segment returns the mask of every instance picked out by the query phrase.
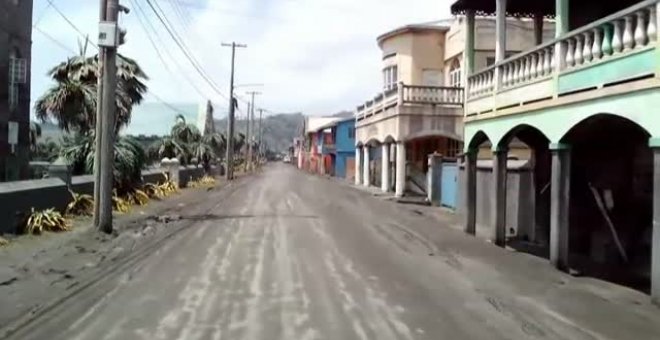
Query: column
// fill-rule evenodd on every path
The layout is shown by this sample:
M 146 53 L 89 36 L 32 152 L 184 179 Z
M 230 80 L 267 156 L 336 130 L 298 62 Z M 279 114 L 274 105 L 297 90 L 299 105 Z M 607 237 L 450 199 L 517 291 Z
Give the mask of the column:
M 476 211 L 477 209 L 476 198 L 477 162 L 478 149 L 469 149 L 465 155 L 466 198 L 466 207 L 465 226 L 464 230 L 466 234 L 476 235 Z
M 491 215 L 493 232 L 492 240 L 497 246 L 504 247 L 506 242 L 506 199 L 507 177 L 507 162 L 508 150 L 502 147 L 498 147 L 493 152 L 493 174 L 492 178 L 493 182 L 492 201 L 492 207 L 494 210 Z
M 464 63 L 464 72 L 463 85 L 467 84 L 467 80 L 470 75 L 474 72 L 475 62 L 475 14 L 474 10 L 466 10 L 465 17 L 465 32 Z
M 506 6 L 507 0 L 496 0 L 496 62 L 499 62 L 505 59 L 506 49 Z
M 356 146 L 355 157 L 355 184 L 357 185 L 361 185 L 362 183 L 362 150 L 360 146 Z
M 652 138 L 649 143 L 653 153 L 653 221 L 651 259 L 651 297 L 653 302 L 660 305 L 660 138 Z
M 506 51 L 506 4 L 507 0 L 496 0 L 496 51 L 495 62 L 498 63 L 505 59 Z M 502 81 L 502 68 L 498 66 L 495 70 L 495 83 L 494 85 L 496 90 L 500 88 Z
M 555 38 L 559 38 L 565 34 L 569 31 L 569 0 L 556 0 L 556 6 L 555 13 L 556 11 L 555 34 Z
M 544 18 L 543 14 L 539 13 L 538 13 L 534 15 L 533 21 L 534 25 L 534 29 L 535 45 L 539 45 L 542 44 L 543 40 L 544 22 Z
M 570 150 L 568 146 L 564 144 L 551 144 L 550 149 L 552 157 L 551 178 L 550 226 L 550 260 L 553 265 L 559 269 L 564 270 L 568 269 L 569 239 L 569 209 L 570 187 Z
M 402 140 L 396 143 L 396 176 L 395 197 L 403 197 L 405 189 L 406 177 L 406 155 L 405 144 Z
M 389 180 L 390 176 L 389 171 L 389 164 L 390 162 L 389 158 L 390 154 L 389 150 L 390 150 L 388 142 L 381 145 L 382 150 L 381 153 L 382 160 L 381 171 L 381 188 L 383 192 L 388 192 L 390 185 Z
M 369 147 L 370 146 L 366 145 L 363 148 L 363 184 L 366 188 L 370 186 L 370 162 Z

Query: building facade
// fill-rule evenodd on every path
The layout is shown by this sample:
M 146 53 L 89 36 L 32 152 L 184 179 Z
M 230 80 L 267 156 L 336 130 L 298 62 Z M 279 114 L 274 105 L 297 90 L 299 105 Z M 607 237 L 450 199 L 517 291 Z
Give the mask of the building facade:
M 533 174 L 529 198 L 533 220 L 525 234 L 529 241 L 547 250 L 551 263 L 561 269 L 571 269 L 617 281 L 651 293 L 654 300 L 660 299 L 660 185 L 660 116 L 654 112 L 660 105 L 660 43 L 658 37 L 660 0 L 611 0 L 589 1 L 565 0 L 514 1 L 496 0 L 459 0 L 452 7 L 452 11 L 467 18 L 465 46 L 468 76 L 465 109 L 465 180 L 466 232 L 475 234 L 477 212 L 483 210 L 493 211 L 487 227 L 495 244 L 503 246 L 510 241 L 506 236 L 510 221 L 506 207 L 515 204 L 507 194 L 509 145 L 515 138 L 529 146 Z M 553 16 L 556 20 L 555 38 L 510 56 L 504 52 L 509 43 L 507 15 L 527 17 L 540 24 L 543 17 Z M 475 25 L 475 13 L 495 16 L 497 46 L 494 65 L 481 68 L 475 60 L 479 37 Z M 477 188 L 477 157 L 484 144 L 491 148 L 493 186 L 488 198 L 479 198 Z
M 428 154 L 438 153 L 454 163 L 463 150 L 463 117 L 465 57 L 464 52 L 467 22 L 464 16 L 459 18 L 430 24 L 408 25 L 383 34 L 377 40 L 383 55 L 383 86 L 380 94 L 356 108 L 356 183 L 367 186 L 376 185 L 387 191 L 394 191 L 398 197 L 405 193 L 425 190 Z M 494 20 L 481 17 L 477 22 L 479 35 L 485 37 L 474 57 L 484 65 L 495 62 Z M 515 19 L 509 33 L 515 40 L 507 49 L 512 54 L 534 46 L 534 31 L 532 22 Z M 538 39 L 550 38 L 552 28 L 549 23 Z
M 32 25 L 32 12 L 33 2 L 24 0 L 0 0 L 0 181 L 8 181 L 28 178 L 29 174 L 30 84 L 31 41 Z
M 336 125 L 332 127 L 335 138 L 335 176 L 349 180 L 354 180 L 355 174 L 355 118 L 349 117 L 336 123 Z

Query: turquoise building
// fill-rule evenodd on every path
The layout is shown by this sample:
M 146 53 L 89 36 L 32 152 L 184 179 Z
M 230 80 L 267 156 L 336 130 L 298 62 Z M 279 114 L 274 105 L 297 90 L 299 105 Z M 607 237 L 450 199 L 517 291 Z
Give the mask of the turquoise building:
M 500 0 L 459 0 L 452 5 L 452 13 L 466 16 L 465 61 L 467 78 L 465 112 L 465 180 L 463 184 L 465 200 L 465 232 L 474 234 L 478 227 L 487 229 L 496 245 L 503 246 L 511 240 L 507 238 L 508 225 L 514 216 L 506 216 L 507 207 L 518 202 L 507 194 L 507 173 L 511 168 L 511 143 L 521 143 L 530 151 L 528 162 L 533 172 L 530 197 L 535 222 L 524 232 L 525 241 L 545 250 L 551 263 L 561 269 L 569 269 L 619 282 L 650 293 L 654 300 L 660 299 L 660 113 L 660 43 L 658 36 L 660 0 L 538 0 L 532 1 Z M 535 22 L 537 37 L 541 37 L 543 18 L 556 18 L 556 38 L 545 42 L 538 38 L 535 48 L 505 58 L 507 27 L 512 17 Z M 493 66 L 478 70 L 474 69 L 475 15 L 496 17 L 496 57 Z M 477 198 L 477 164 L 487 160 L 492 164 L 492 187 L 478 192 L 489 196 L 486 200 Z M 492 212 L 487 226 L 478 226 L 475 216 L 484 209 Z

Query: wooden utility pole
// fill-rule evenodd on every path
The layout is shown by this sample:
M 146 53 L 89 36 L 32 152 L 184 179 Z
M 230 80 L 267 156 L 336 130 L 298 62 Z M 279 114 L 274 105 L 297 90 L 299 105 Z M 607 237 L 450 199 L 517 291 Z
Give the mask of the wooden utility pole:
M 227 138 L 226 163 L 226 180 L 233 180 L 234 177 L 233 172 L 234 126 L 235 101 L 234 96 L 234 76 L 235 54 L 235 50 L 237 47 L 242 48 L 248 47 L 246 45 L 238 44 L 235 42 L 230 43 L 232 44 L 222 43 L 222 46 L 231 47 L 231 70 L 230 83 L 229 106 L 228 118 L 227 133 L 226 140 Z
M 246 169 L 249 170 L 252 168 L 253 157 L 252 142 L 254 131 L 251 132 L 250 128 L 252 123 L 252 130 L 254 130 L 254 107 L 255 95 L 262 94 L 257 91 L 251 91 L 246 93 L 251 96 L 251 101 L 250 108 L 247 113 L 247 132 L 246 136 L 247 144 L 247 154 Z
M 262 144 L 263 140 L 262 138 L 263 134 L 262 125 L 263 109 L 259 109 L 259 139 L 258 137 L 259 145 L 259 157 L 260 159 L 263 154 L 263 149 Z
M 101 129 L 102 113 L 103 81 L 104 69 L 103 58 L 104 60 L 104 48 L 100 48 L 97 56 L 98 68 L 97 100 L 95 126 L 95 146 L 94 167 L 93 171 L 94 175 L 94 205 L 93 220 L 94 226 L 99 226 L 99 205 L 96 203 L 100 201 L 99 197 L 100 193 L 100 163 L 102 139 L 101 141 L 102 133 Z M 107 4 L 107 0 L 100 0 L 99 9 L 99 21 L 102 22 L 106 20 Z
M 101 143 L 99 173 L 99 201 L 94 203 L 98 205 L 99 217 L 97 229 L 107 233 L 111 233 L 113 228 L 112 221 L 112 199 L 113 179 L 114 143 L 116 104 L 116 48 L 118 42 L 113 46 L 102 46 L 104 53 L 102 62 L 104 69 L 102 85 L 103 89 L 102 103 L 101 138 Z M 116 25 L 118 17 L 119 5 L 118 0 L 106 0 L 107 6 L 106 18 L 105 22 Z M 115 39 L 119 39 L 117 30 Z

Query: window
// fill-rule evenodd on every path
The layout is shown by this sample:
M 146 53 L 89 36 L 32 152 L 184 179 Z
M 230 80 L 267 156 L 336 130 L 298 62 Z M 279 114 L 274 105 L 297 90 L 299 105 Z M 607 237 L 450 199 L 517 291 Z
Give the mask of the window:
M 9 70 L 8 78 L 9 82 L 8 87 L 8 96 L 9 108 L 13 111 L 18 107 L 19 101 L 19 84 L 24 84 L 27 80 L 27 60 L 19 57 L 18 49 L 13 49 L 9 56 Z
M 462 85 L 462 71 L 460 63 L 456 58 L 452 62 L 450 69 L 449 76 L 449 86 L 454 87 L 461 87 Z
M 387 67 L 383 70 L 384 82 L 384 88 L 385 90 L 389 90 L 395 88 L 396 88 L 398 81 L 398 67 L 396 65 Z
M 355 129 L 354 127 L 350 127 L 348 130 L 348 136 L 350 139 L 354 139 L 355 137 Z

